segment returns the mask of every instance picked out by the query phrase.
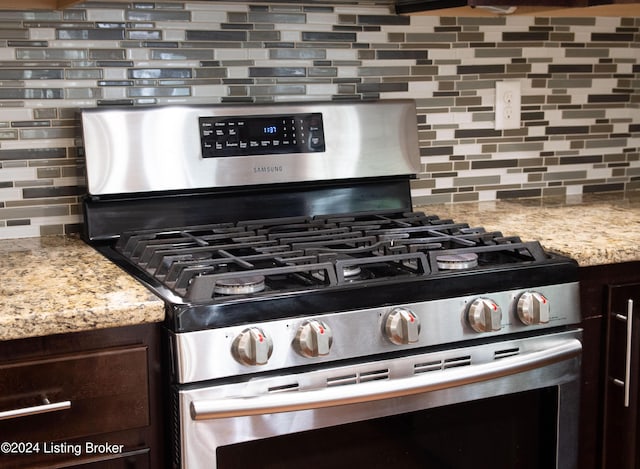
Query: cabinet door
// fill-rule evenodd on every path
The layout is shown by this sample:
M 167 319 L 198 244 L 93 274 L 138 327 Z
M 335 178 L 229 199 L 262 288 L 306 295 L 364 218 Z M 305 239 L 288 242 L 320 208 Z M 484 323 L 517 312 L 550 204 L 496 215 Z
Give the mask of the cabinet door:
M 623 4 L 637 3 L 638 0 L 469 0 L 468 4 L 472 6 L 489 6 L 493 5 L 498 6 L 544 6 L 567 7 L 585 7 L 602 5 Z
M 604 414 L 603 457 L 603 469 L 640 469 L 639 447 L 640 441 L 638 430 L 639 406 L 640 333 L 640 283 L 609 286 L 608 332 Z
M 84 461 L 111 460 L 139 449 L 140 442 L 127 443 L 114 435 L 118 432 L 149 426 L 149 394 L 147 370 L 147 346 L 137 345 L 86 352 L 57 355 L 0 364 L 0 441 L 10 443 L 0 455 L 0 468 L 35 467 L 36 461 L 44 467 L 60 467 L 54 465 L 70 460 L 76 465 Z M 115 445 L 104 451 L 95 447 L 107 444 Z
M 468 4 L 472 6 L 545 6 L 568 7 L 584 7 L 595 4 L 594 0 L 469 0 Z M 611 0 L 600 0 L 610 4 Z

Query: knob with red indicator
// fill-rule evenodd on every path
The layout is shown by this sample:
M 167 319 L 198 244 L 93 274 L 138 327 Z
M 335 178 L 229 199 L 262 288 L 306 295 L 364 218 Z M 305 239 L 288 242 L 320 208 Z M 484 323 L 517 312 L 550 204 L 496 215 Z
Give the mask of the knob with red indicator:
M 535 291 L 528 291 L 520 295 L 516 307 L 518 317 L 525 325 L 534 325 L 547 324 L 550 319 L 550 305 L 548 299 L 540 293 Z
M 309 320 L 302 323 L 299 327 L 293 342 L 293 346 L 297 353 L 305 357 L 311 358 L 328 355 L 333 342 L 333 335 L 331 330 L 327 324 L 318 320 Z
M 501 330 L 502 312 L 500 306 L 493 300 L 489 298 L 476 298 L 469 306 L 467 313 L 467 318 L 470 325 L 476 332 L 493 332 Z
M 232 344 L 232 355 L 241 364 L 252 366 L 266 364 L 271 356 L 273 349 L 272 339 L 259 328 L 255 327 L 251 327 L 244 330 L 235 338 Z
M 391 342 L 397 345 L 404 345 L 417 342 L 419 338 L 420 328 L 420 323 L 419 319 L 411 310 L 403 308 L 394 308 L 386 317 L 384 323 L 384 334 Z

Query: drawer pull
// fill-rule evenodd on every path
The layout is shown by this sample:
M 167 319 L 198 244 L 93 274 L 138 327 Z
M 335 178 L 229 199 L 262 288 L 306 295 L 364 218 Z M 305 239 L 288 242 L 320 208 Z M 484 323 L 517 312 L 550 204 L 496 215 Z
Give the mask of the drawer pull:
M 43 404 L 34 406 L 0 412 L 0 420 L 4 420 L 28 416 L 45 413 L 53 412 L 70 409 L 71 407 L 71 401 L 63 401 L 55 403 L 50 403 L 48 399 L 44 397 Z
M 630 392 L 631 370 L 632 337 L 633 328 L 632 324 L 633 320 L 633 310 L 634 304 L 632 299 L 629 299 L 627 306 L 627 327 L 626 348 L 625 371 L 624 403 L 624 407 L 628 408 L 630 404 Z
M 630 406 L 630 391 L 631 369 L 631 362 L 633 323 L 633 311 L 634 303 L 632 299 L 629 299 L 627 303 L 627 316 L 616 314 L 615 318 L 626 323 L 626 342 L 625 365 L 625 377 L 624 381 L 617 379 L 613 380 L 615 385 L 623 386 L 624 392 L 624 407 L 627 408 Z

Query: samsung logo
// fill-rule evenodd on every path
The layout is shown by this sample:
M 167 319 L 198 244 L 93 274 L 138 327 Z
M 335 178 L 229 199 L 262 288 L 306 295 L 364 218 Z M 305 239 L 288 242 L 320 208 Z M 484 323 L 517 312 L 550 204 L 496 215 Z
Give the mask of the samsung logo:
M 283 172 L 283 166 L 279 165 L 277 166 L 257 166 L 253 168 L 253 172 L 256 173 L 279 173 Z

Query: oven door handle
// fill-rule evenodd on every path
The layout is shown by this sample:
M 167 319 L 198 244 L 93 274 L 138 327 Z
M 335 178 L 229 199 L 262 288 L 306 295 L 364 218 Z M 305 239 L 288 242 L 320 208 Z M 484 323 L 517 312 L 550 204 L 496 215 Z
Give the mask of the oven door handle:
M 434 373 L 427 373 L 406 378 L 375 381 L 354 385 L 341 386 L 307 391 L 289 392 L 243 397 L 231 397 L 216 399 L 195 400 L 190 403 L 190 412 L 192 420 L 204 420 L 270 414 L 315 409 L 370 402 L 419 394 L 493 380 L 549 366 L 579 356 L 582 350 L 581 342 L 577 339 L 569 339 L 547 349 L 501 359 L 488 363 L 456 368 Z

